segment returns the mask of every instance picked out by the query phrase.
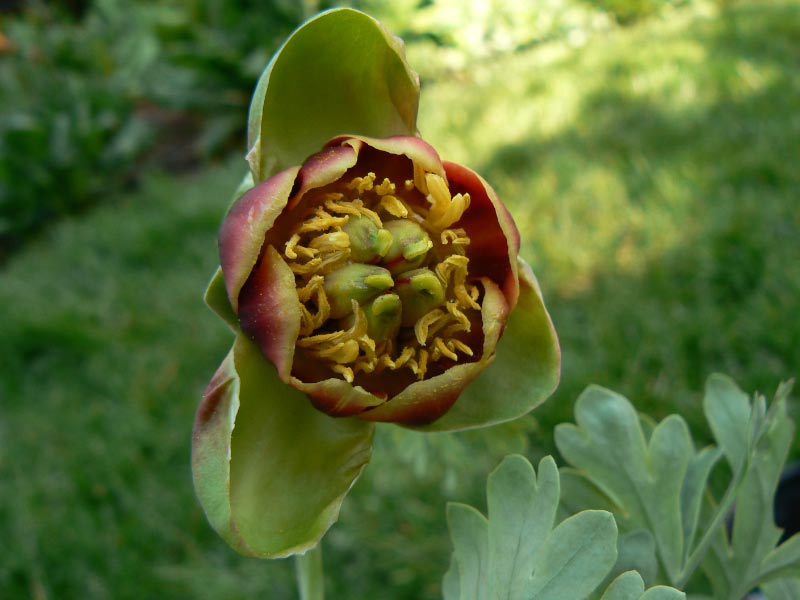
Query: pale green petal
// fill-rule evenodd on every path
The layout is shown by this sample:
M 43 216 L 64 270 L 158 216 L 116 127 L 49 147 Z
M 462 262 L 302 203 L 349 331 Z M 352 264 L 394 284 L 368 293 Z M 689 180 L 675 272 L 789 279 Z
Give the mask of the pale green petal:
M 196 491 L 213 527 L 239 552 L 253 556 L 275 558 L 302 552 L 314 546 L 336 520 L 344 497 L 370 459 L 374 426 L 356 419 L 333 419 L 313 408 L 305 395 L 281 382 L 274 369 L 247 338 L 240 335 L 208 389 L 198 410 L 194 428 L 192 465 Z
M 252 101 L 248 126 L 248 158 L 256 181 L 261 181 L 289 166 L 300 164 L 331 138 L 345 134 L 355 134 L 380 138 L 401 135 L 415 135 L 419 92 L 418 78 L 406 62 L 402 42 L 371 17 L 353 9 L 334 9 L 311 19 L 295 31 L 273 58 L 262 75 Z

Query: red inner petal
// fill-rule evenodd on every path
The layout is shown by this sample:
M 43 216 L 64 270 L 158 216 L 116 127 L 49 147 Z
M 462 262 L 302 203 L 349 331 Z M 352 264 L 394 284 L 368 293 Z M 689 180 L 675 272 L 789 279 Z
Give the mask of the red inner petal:
M 452 194 L 463 193 L 470 193 L 470 206 L 459 221 L 453 224 L 453 228 L 464 228 L 471 240 L 467 253 L 470 260 L 469 267 L 470 278 L 488 277 L 497 283 L 505 292 L 514 276 L 511 261 L 515 261 L 518 250 L 518 234 L 514 225 L 513 235 L 516 239 L 509 239 L 500 224 L 498 217 L 498 210 L 503 211 L 503 215 L 513 227 L 513 221 L 503 205 L 496 206 L 491 200 L 482 181 L 470 170 L 454 163 L 445 163 L 450 190 Z

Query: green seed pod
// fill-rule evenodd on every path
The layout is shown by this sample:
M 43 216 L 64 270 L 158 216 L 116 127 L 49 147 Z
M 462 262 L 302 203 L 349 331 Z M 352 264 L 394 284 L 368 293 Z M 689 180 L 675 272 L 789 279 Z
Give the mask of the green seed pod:
M 356 263 L 352 263 L 325 275 L 324 289 L 330 306 L 330 317 L 335 318 L 340 318 L 352 313 L 352 300 L 356 300 L 360 304 L 367 302 L 377 296 L 382 292 L 393 287 L 394 283 L 391 274 L 385 269 L 379 266 Z
M 396 291 L 399 296 L 403 306 L 402 318 L 401 323 L 403 327 L 412 327 L 424 314 L 445 303 L 445 291 L 440 280 L 436 274 L 427 268 L 421 268 L 404 273 L 396 282 Z
M 386 222 L 385 227 L 392 235 L 392 242 L 381 263 L 394 275 L 420 267 L 424 263 L 428 252 L 433 246 L 429 236 L 418 224 L 404 218 Z
M 378 296 L 373 300 L 364 304 L 363 309 L 368 325 L 368 335 L 376 341 L 392 339 L 396 336 L 401 325 L 402 304 L 398 295 L 393 293 L 385 293 Z M 348 329 L 352 326 L 355 316 L 351 314 L 340 321 L 342 329 Z
M 361 216 L 351 216 L 347 223 L 341 229 L 349 236 L 351 257 L 354 262 L 369 263 L 376 263 L 384 256 L 391 246 L 392 242 L 392 235 L 388 230 L 381 228 L 370 218 Z

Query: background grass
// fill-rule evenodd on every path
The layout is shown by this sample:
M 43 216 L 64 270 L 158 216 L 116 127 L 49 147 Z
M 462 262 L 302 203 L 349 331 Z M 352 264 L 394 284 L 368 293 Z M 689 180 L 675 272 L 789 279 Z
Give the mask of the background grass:
M 450 557 L 443 508 L 448 498 L 480 505 L 486 473 L 508 452 L 523 452 L 533 459 L 552 451 L 552 427 L 571 418 L 574 397 L 591 381 L 616 389 L 655 416 L 681 412 L 701 440 L 707 436 L 699 409 L 703 380 L 714 370 L 730 373 L 746 390 L 772 393 L 778 381 L 798 374 L 800 327 L 800 169 L 800 82 L 795 73 L 800 60 L 800 8 L 795 2 L 740 2 L 722 8 L 699 2 L 631 27 L 472 61 L 468 69 L 447 70 L 425 81 L 419 128 L 446 158 L 468 164 L 484 175 L 511 207 L 524 235 L 524 252 L 539 277 L 560 336 L 564 357 L 563 382 L 554 397 L 530 416 L 508 425 L 470 434 L 422 435 L 381 426 L 374 460 L 345 503 L 341 520 L 325 539 L 327 589 L 330 599 L 434 598 Z M 238 158 L 191 176 L 150 175 L 138 193 L 114 197 L 92 212 L 60 222 L 9 259 L 0 272 L 0 596 L 11 598 L 293 598 L 295 593 L 290 561 L 263 562 L 236 556 L 209 528 L 192 492 L 188 460 L 192 416 L 201 391 L 226 352 L 231 336 L 200 302 L 203 286 L 216 265 L 215 232 L 244 163 Z

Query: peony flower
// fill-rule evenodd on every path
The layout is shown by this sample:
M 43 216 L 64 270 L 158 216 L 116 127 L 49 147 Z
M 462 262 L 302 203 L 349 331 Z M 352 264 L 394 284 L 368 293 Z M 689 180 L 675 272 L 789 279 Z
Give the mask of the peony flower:
M 369 459 L 374 420 L 429 430 L 454 430 L 488 425 L 521 416 L 549 395 L 557 384 L 559 363 L 557 340 L 531 269 L 518 257 L 520 240 L 511 215 L 488 184 L 469 168 L 444 161 L 415 131 L 418 82 L 404 61 L 401 46 L 371 18 L 349 9 L 326 12 L 298 30 L 271 63 L 256 92 L 251 113 L 251 174 L 221 226 L 219 244 L 221 268 L 210 284 L 206 301 L 238 334 L 233 349 L 206 390 L 196 418 L 193 445 L 193 469 L 197 493 L 213 526 L 239 551 L 258 556 L 284 556 L 311 548 L 335 519 L 343 497 Z M 286 76 L 329 40 L 354 39 L 372 41 L 379 52 L 337 46 L 340 57 L 322 71 L 292 78 Z M 296 122 L 301 135 L 287 128 L 284 117 L 295 115 L 294 95 L 313 105 Z M 354 96 L 350 88 L 353 72 L 367 78 L 367 89 Z M 320 124 L 318 131 L 308 130 L 309 117 Z M 315 141 L 322 150 L 305 151 Z

